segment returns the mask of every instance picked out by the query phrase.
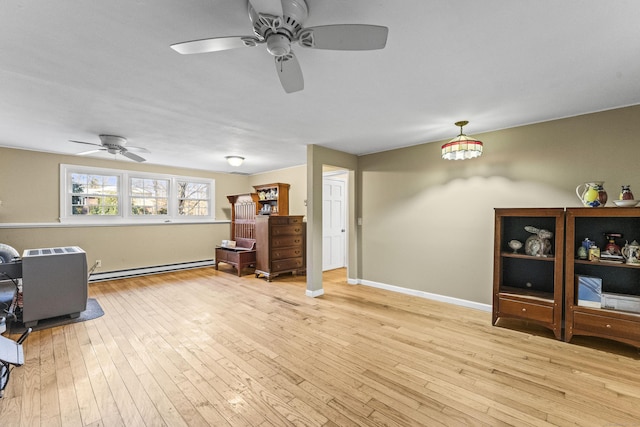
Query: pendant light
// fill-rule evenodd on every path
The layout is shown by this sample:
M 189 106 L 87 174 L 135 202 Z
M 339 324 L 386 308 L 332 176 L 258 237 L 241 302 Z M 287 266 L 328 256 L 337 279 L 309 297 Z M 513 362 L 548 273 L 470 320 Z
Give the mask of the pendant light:
M 448 160 L 460 160 L 476 158 L 482 155 L 483 149 L 483 143 L 473 138 L 467 137 L 463 132 L 463 126 L 467 125 L 469 121 L 459 121 L 454 124 L 460 127 L 460 133 L 457 137 L 441 146 L 442 158 Z

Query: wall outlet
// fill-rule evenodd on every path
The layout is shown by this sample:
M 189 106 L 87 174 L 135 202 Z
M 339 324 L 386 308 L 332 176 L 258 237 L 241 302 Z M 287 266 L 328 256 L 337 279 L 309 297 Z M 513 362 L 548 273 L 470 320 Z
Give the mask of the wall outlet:
M 98 268 L 102 267 L 102 263 L 100 259 L 99 259 L 95 261 L 96 267 Z

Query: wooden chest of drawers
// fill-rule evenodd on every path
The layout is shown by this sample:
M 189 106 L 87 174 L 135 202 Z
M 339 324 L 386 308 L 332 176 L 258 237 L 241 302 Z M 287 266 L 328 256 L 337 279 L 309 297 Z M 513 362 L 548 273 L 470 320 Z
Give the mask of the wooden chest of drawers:
M 303 221 L 303 216 L 256 216 L 256 243 L 257 257 L 255 274 L 258 278 L 261 274 L 269 281 L 279 274 L 291 272 L 293 274 L 304 273 L 306 269 L 305 243 L 306 231 L 306 225 Z

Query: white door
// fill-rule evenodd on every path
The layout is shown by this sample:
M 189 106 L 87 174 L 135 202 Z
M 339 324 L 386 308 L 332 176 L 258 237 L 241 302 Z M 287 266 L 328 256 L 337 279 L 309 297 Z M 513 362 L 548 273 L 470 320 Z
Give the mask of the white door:
M 345 217 L 346 213 L 345 204 L 345 181 L 328 177 L 323 178 L 323 271 L 346 267 L 346 238 Z

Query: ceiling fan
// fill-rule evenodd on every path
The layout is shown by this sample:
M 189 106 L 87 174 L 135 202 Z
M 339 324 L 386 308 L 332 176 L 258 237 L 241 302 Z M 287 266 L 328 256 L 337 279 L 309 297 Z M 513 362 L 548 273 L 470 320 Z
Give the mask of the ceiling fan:
M 389 28 L 382 26 L 358 24 L 346 24 L 328 25 L 304 28 L 303 25 L 308 16 L 308 8 L 305 0 L 248 0 L 249 18 L 253 26 L 254 36 L 235 36 L 219 37 L 188 41 L 171 45 L 172 49 L 182 54 L 205 53 L 247 47 L 252 47 L 266 43 L 267 51 L 275 57 L 276 70 L 285 92 L 290 93 L 302 90 L 304 86 L 303 74 L 297 59 L 291 48 L 291 43 L 296 42 L 306 48 L 337 50 L 372 50 L 385 48 Z
M 132 147 L 134 146 L 124 147 L 127 143 L 127 139 L 121 136 L 107 135 L 99 135 L 101 143 L 100 144 L 81 141 L 70 140 L 70 142 L 95 146 L 99 148 L 79 153 L 76 155 L 86 155 L 102 151 L 105 151 L 111 154 L 120 154 L 132 160 L 139 162 L 144 162 L 146 159 L 131 152 L 131 150 L 145 153 L 149 153 L 148 149 L 141 147 Z

